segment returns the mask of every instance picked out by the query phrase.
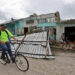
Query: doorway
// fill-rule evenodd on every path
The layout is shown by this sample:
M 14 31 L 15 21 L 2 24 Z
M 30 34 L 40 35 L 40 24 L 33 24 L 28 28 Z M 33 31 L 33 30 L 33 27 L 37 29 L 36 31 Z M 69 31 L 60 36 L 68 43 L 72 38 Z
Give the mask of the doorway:
M 24 29 L 24 33 L 25 35 L 28 31 L 28 28 L 26 26 Z
M 71 42 L 75 41 L 75 27 L 65 27 L 65 38 L 68 37 Z

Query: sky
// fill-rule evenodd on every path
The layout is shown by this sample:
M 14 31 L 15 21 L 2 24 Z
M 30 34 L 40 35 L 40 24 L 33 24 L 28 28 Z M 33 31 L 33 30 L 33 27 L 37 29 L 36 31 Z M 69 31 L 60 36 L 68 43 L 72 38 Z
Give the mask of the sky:
M 0 0 L 0 23 L 6 21 L 8 21 L 12 18 L 17 19 L 24 18 L 34 13 L 35 13 L 39 15 L 41 14 L 54 13 L 57 11 L 59 11 L 61 19 L 63 20 L 68 19 L 75 19 L 75 0 Z

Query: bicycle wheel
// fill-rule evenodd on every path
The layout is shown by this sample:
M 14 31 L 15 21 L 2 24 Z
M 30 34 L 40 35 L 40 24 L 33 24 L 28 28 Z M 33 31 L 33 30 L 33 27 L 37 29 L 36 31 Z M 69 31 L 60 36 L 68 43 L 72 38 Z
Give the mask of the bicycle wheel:
M 17 54 L 15 58 L 15 63 L 18 69 L 24 72 L 28 70 L 29 68 L 29 63 L 27 59 L 24 55 L 20 54 Z

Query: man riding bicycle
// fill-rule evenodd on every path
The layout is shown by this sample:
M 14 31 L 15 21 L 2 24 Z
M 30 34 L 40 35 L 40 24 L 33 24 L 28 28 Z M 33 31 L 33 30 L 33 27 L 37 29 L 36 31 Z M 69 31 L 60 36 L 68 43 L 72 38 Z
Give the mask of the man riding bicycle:
M 1 59 L 2 57 L 3 61 L 5 59 L 5 55 L 6 51 L 8 52 L 11 59 L 14 64 L 15 60 L 13 56 L 13 52 L 12 54 L 10 43 L 9 38 L 13 38 L 14 40 L 18 40 L 8 31 L 10 30 L 7 30 L 5 25 L 3 24 L 1 25 L 0 26 L 0 47 L 2 51 Z

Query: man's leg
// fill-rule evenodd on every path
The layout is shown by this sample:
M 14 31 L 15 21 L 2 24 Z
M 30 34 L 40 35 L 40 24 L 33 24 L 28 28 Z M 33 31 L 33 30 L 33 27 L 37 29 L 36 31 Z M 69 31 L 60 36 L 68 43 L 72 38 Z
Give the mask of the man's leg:
M 5 59 L 5 54 L 8 48 L 7 48 L 6 44 L 0 44 L 1 50 L 2 48 L 2 53 L 1 58 L 4 59 Z
M 6 44 L 8 48 L 8 50 L 7 50 L 11 58 L 12 62 L 16 61 L 15 60 L 12 53 L 10 43 L 8 41 Z

